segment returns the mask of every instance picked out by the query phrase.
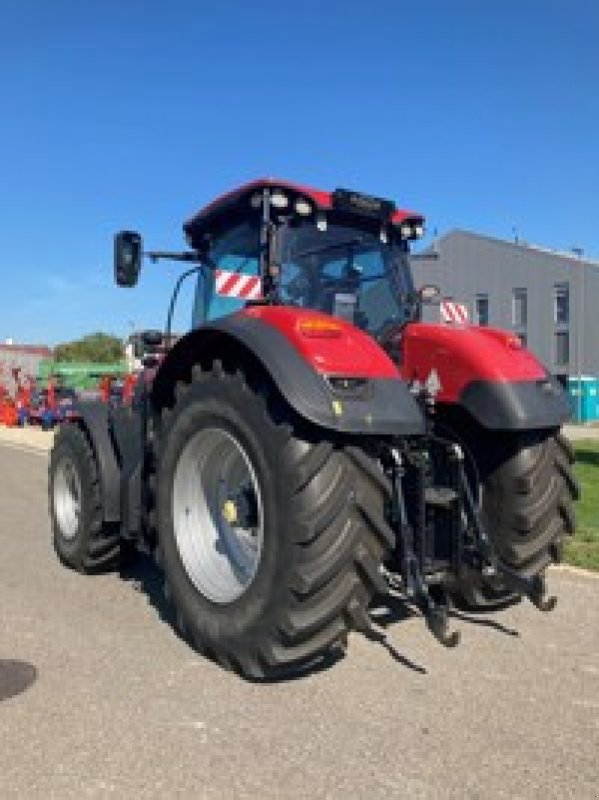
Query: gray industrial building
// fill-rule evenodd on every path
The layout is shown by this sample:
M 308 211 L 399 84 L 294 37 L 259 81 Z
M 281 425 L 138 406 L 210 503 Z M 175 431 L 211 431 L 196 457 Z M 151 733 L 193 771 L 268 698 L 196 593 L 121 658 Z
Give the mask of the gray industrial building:
M 552 251 L 520 242 L 509 242 L 465 231 L 455 230 L 439 238 L 428 252 L 436 254 L 436 258 L 415 259 L 413 265 L 416 285 L 435 284 L 440 287 L 443 297 L 466 304 L 471 322 L 513 330 L 540 359 L 552 373 L 560 377 L 583 375 L 599 376 L 599 262 L 590 261 L 574 253 Z

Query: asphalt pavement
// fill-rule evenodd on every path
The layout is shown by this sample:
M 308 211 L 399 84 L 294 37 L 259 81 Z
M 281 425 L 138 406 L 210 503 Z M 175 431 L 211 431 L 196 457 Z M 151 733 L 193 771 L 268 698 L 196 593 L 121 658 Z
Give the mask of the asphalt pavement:
M 124 575 L 81 576 L 60 566 L 51 547 L 46 497 L 47 456 L 0 446 L 0 798 L 122 797 L 127 798 L 561 798 L 599 798 L 599 579 L 579 573 L 553 570 L 548 583 L 560 599 L 554 613 L 543 615 L 526 603 L 488 617 L 453 620 L 462 632 L 462 645 L 446 651 L 431 638 L 421 620 L 398 605 L 388 617 L 388 647 L 352 635 L 347 656 L 324 669 L 292 681 L 266 684 L 247 683 L 196 655 L 176 634 L 161 596 L 159 575 L 143 557 Z

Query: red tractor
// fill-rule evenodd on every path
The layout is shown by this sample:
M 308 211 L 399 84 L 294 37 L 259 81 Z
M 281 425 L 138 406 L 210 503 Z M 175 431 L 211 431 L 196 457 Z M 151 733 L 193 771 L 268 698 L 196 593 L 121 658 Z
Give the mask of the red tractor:
M 379 198 L 341 189 L 328 193 L 276 180 L 259 180 L 218 198 L 183 225 L 189 251 L 144 253 L 153 259 L 170 258 L 189 263 L 173 294 L 165 334 L 147 331 L 146 373 L 138 383 L 131 407 L 80 401 L 74 421 L 60 427 L 51 456 L 49 494 L 55 548 L 63 563 L 82 572 L 114 565 L 133 544 L 153 551 L 165 577 L 165 592 L 175 608 L 178 628 L 199 651 L 246 676 L 261 677 L 306 667 L 346 643 L 349 629 L 375 633 L 368 609 L 374 596 L 395 592 L 420 609 L 432 633 L 445 645 L 454 646 L 459 638 L 447 625 L 450 600 L 486 609 L 526 596 L 539 610 L 550 610 L 556 600 L 545 595 L 544 570 L 559 558 L 564 538 L 574 530 L 572 452 L 559 431 L 569 407 L 560 386 L 510 332 L 470 327 L 459 329 L 421 323 L 422 304 L 434 300 L 435 288 L 414 289 L 408 245 L 422 234 L 423 219 Z M 136 284 L 143 254 L 140 234 L 124 231 L 115 237 L 115 274 L 119 286 Z M 169 348 L 172 312 L 181 281 L 195 274 L 197 285 L 192 330 Z

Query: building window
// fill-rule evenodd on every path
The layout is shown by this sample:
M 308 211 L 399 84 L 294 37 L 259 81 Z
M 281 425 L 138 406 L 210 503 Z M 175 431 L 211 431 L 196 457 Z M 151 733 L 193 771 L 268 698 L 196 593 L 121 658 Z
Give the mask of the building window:
M 554 288 L 554 323 L 557 325 L 569 325 L 569 285 L 565 283 L 563 284 L 556 284 Z
M 513 290 L 512 301 L 512 323 L 515 329 L 527 328 L 527 290 L 524 288 L 518 288 Z
M 559 331 L 555 333 L 555 365 L 558 367 L 565 367 L 569 365 L 569 331 Z
M 489 323 L 489 299 L 487 294 L 477 294 L 475 302 L 475 323 L 480 326 L 487 326 Z

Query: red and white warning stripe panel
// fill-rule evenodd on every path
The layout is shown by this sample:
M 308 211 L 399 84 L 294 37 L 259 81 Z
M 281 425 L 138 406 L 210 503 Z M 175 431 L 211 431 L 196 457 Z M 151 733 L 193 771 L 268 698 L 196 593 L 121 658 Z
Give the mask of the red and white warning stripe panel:
M 469 318 L 467 305 L 448 300 L 443 300 L 440 305 L 441 317 L 442 321 L 448 323 L 461 325 L 468 324 Z
M 215 289 L 217 294 L 224 297 L 235 298 L 246 300 L 255 300 L 260 298 L 262 294 L 261 277 L 218 269 L 215 272 Z

